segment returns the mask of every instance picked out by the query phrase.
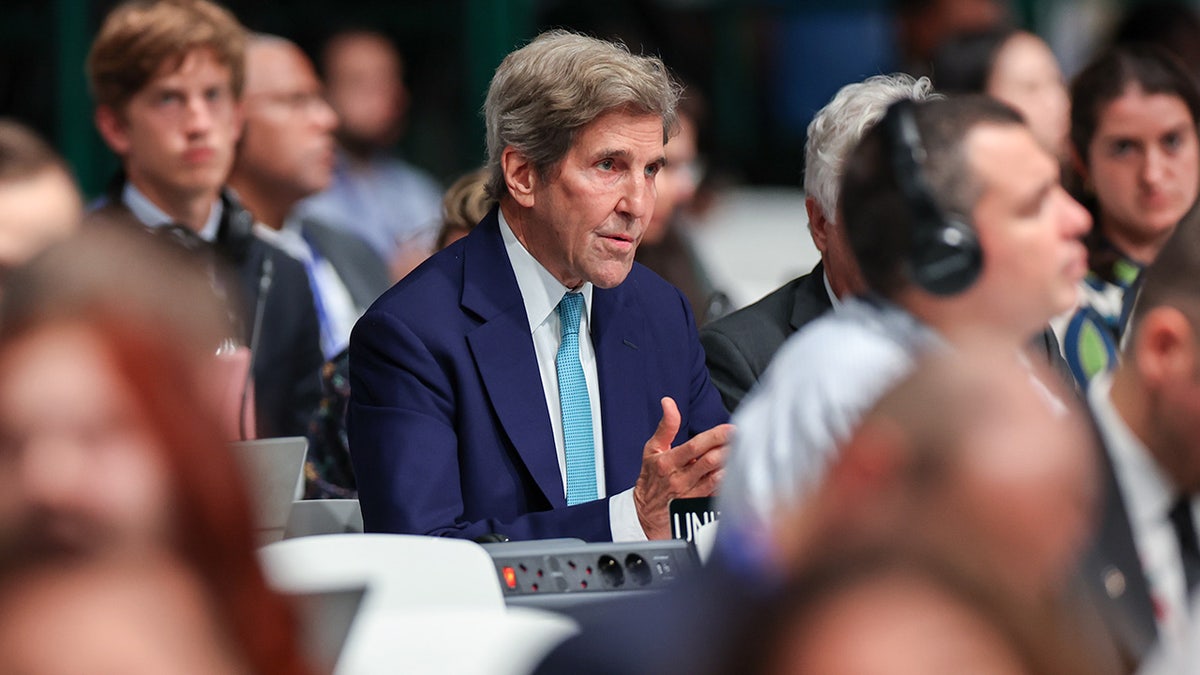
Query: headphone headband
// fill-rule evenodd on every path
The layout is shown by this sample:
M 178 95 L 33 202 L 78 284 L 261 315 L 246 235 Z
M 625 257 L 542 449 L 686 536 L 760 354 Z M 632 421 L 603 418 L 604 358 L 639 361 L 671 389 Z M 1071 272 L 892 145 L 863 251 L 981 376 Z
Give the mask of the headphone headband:
M 947 296 L 963 292 L 976 280 L 982 270 L 983 255 L 974 231 L 961 217 L 947 214 L 939 207 L 924 176 L 924 167 L 928 157 L 920 135 L 914 112 L 916 105 L 911 99 L 903 99 L 890 106 L 882 122 L 889 147 L 891 167 L 897 184 L 912 218 L 912 231 L 908 256 L 909 277 L 923 289 L 933 294 Z

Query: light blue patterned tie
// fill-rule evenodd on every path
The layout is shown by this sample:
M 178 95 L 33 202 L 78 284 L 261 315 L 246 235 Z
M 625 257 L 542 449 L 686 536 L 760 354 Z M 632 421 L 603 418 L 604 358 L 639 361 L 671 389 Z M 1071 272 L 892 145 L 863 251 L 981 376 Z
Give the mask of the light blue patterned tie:
M 564 438 L 567 484 L 566 494 L 567 504 L 572 505 L 597 499 L 598 495 L 596 476 L 592 420 L 589 396 L 579 355 L 579 331 L 584 297 L 579 293 L 566 293 L 557 308 L 561 325 L 561 343 L 556 356 L 556 364 Z

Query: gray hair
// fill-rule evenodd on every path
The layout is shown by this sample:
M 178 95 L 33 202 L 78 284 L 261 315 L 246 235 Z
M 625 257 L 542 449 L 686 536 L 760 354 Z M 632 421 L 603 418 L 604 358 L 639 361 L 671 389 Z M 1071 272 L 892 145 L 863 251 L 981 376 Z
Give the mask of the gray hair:
M 605 41 L 562 30 L 552 30 L 541 34 L 526 46 L 509 54 L 498 67 L 489 87 L 484 107 L 488 156 L 488 195 L 496 200 L 507 192 L 500 160 L 505 147 L 512 146 L 528 158 L 539 175 L 545 176 L 567 153 L 579 130 L 607 112 L 622 109 L 635 113 L 658 115 L 663 119 L 664 143 L 676 124 L 676 110 L 681 88 L 658 57 L 632 55 L 623 44 Z
M 807 195 L 814 198 L 826 219 L 833 221 L 837 220 L 841 183 L 847 159 L 864 134 L 881 119 L 891 104 L 902 99 L 922 100 L 942 97 L 933 92 L 933 87 L 928 77 L 916 79 L 906 74 L 897 74 L 872 76 L 861 82 L 846 85 L 818 112 L 808 126 L 805 150 L 804 188 Z

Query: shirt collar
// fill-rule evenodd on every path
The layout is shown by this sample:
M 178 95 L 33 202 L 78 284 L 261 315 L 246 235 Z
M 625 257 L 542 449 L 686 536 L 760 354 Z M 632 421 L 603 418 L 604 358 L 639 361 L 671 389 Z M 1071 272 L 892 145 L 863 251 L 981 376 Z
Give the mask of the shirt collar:
M 1089 386 L 1088 395 L 1090 405 L 1101 435 L 1108 449 L 1122 494 L 1131 519 L 1142 526 L 1152 526 L 1166 518 L 1176 494 L 1175 488 L 1141 441 L 1126 424 L 1112 404 L 1110 394 L 1112 382 L 1110 373 L 1101 373 L 1094 378 Z
M 122 192 L 122 202 L 128 207 L 135 217 L 147 227 L 154 228 L 178 222 L 161 209 L 135 187 L 133 183 L 127 181 Z M 198 235 L 202 239 L 210 243 L 216 240 L 223 211 L 223 204 L 221 200 L 217 199 L 210 210 L 206 223 Z
M 584 310 L 588 318 L 587 326 L 591 326 L 590 315 L 592 306 L 593 284 L 587 281 L 578 289 L 567 288 L 554 277 L 519 241 L 504 217 L 502 210 L 497 210 L 501 234 L 525 307 L 531 333 L 545 322 L 567 292 L 576 291 L 582 293 L 584 300 Z
M 833 290 L 826 271 L 822 269 L 822 278 L 825 289 L 830 300 L 832 309 L 836 311 L 841 308 L 842 302 Z
M 288 219 L 281 230 L 276 230 L 260 222 L 255 221 L 254 232 L 257 237 L 283 250 L 294 258 L 304 261 L 311 257 L 311 250 L 300 229 L 298 224 Z

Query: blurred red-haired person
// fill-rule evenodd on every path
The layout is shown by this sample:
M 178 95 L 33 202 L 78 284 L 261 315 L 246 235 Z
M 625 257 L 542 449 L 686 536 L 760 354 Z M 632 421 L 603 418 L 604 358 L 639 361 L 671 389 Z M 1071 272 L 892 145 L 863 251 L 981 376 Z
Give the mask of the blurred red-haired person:
M 101 553 L 171 551 L 192 568 L 201 580 L 251 672 L 264 674 L 307 673 L 295 636 L 296 621 L 286 601 L 268 587 L 258 562 L 249 499 L 240 471 L 223 440 L 216 408 L 220 383 L 212 377 L 215 347 L 228 332 L 227 316 L 211 290 L 207 270 L 186 253 L 144 231 L 96 225 L 13 273 L 0 312 L 0 468 L 9 479 L 0 501 L 0 546 Z

